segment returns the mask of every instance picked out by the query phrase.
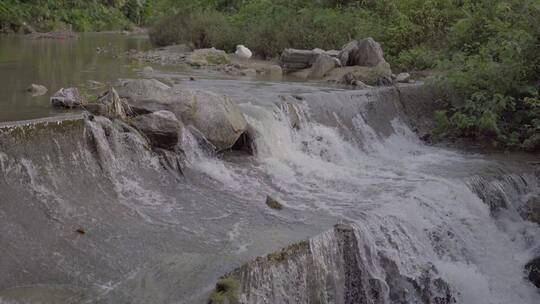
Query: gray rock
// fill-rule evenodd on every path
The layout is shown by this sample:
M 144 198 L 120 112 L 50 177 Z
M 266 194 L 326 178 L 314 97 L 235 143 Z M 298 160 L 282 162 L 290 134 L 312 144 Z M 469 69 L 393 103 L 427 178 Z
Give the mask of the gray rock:
M 191 124 L 204 134 L 207 140 L 211 142 L 218 150 L 225 150 L 231 148 L 242 134 L 246 131 L 247 123 L 243 115 L 237 105 L 227 97 L 223 95 L 219 95 L 211 92 L 198 90 L 187 90 L 183 89 L 175 91 L 174 100 L 171 107 L 173 112 L 186 124 Z
M 131 110 L 129 105 L 125 99 L 121 98 L 117 92 L 114 88 L 111 88 L 99 97 L 97 103 L 105 106 L 106 115 L 110 117 L 115 117 L 123 119 L 127 118 L 127 114 L 131 114 Z
M 33 96 L 40 96 L 46 94 L 48 90 L 45 86 L 36 84 L 32 84 L 25 90 L 28 92 Z
M 371 38 L 366 38 L 361 40 L 354 40 L 346 44 L 342 49 L 338 57 L 343 66 L 368 66 L 373 67 L 378 65 L 382 62 L 386 62 L 384 58 L 384 54 L 380 44 Z
M 185 89 L 180 87 L 172 88 L 156 80 L 130 80 L 123 83 L 119 90 L 120 97 L 126 97 L 134 114 L 146 114 L 162 110 L 172 111 L 185 125 L 194 125 L 219 151 L 231 148 L 241 135 L 246 131 L 247 123 L 238 106 L 227 97 L 206 91 Z
M 182 130 L 182 123 L 177 118 L 174 113 L 167 111 L 158 111 L 150 114 L 140 115 L 134 118 L 131 122 L 131 124 L 148 138 L 152 146 L 169 150 L 173 150 L 178 144 L 181 138 Z
M 117 86 L 118 95 L 123 98 L 126 98 L 131 101 L 132 100 L 150 99 L 151 100 L 163 100 L 169 98 L 171 94 L 171 87 L 155 79 L 125 79 L 119 81 L 119 86 Z
M 79 107 L 87 102 L 80 94 L 77 88 L 62 88 L 53 95 L 50 99 L 52 105 L 56 107 L 72 108 Z
M 335 59 L 328 55 L 324 53 L 320 53 L 317 57 L 315 61 L 312 66 L 309 76 L 309 78 L 314 79 L 320 79 L 324 77 L 329 71 L 330 71 L 337 67 Z
M 525 268 L 528 273 L 528 279 L 538 288 L 540 288 L 540 257 L 537 257 L 529 262 L 525 267 Z
M 397 82 L 402 83 L 408 83 L 410 79 L 410 74 L 408 73 L 399 73 L 395 78 Z
M 282 54 L 280 58 L 280 64 L 285 73 L 289 73 L 305 69 L 311 67 L 320 53 L 316 51 L 311 50 L 285 49 Z

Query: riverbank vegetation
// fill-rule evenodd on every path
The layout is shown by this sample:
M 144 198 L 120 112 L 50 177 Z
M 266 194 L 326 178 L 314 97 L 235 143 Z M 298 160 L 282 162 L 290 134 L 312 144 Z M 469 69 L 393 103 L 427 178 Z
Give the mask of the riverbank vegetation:
M 151 40 L 158 45 L 190 43 L 199 48 L 211 46 L 229 51 L 237 44 L 245 44 L 259 57 L 276 58 L 284 48 L 314 49 L 340 49 L 343 44 L 355 38 L 372 37 L 381 44 L 394 71 L 436 70 L 436 83 L 453 93 L 446 111 L 437 112 L 438 128 L 434 131 L 437 137 L 465 137 L 508 148 L 519 148 L 533 151 L 540 149 L 540 99 L 539 94 L 540 72 L 540 25 L 540 0 L 321 0 L 317 1 L 299 0 L 215 0 L 183 1 L 169 1 L 171 13 L 159 20 L 151 30 Z
M 154 14 L 159 0 L 1 0 L 0 5 L 0 32 L 18 32 L 26 24 L 40 31 L 50 31 L 70 26 L 77 32 L 89 31 L 97 31 L 129 29 L 134 26 L 148 24 Z
M 467 137 L 505 147 L 540 150 L 540 57 L 538 53 L 540 49 L 540 0 L 247 0 L 2 0 L 0 4 L 0 29 L 17 30 L 25 21 L 43 32 L 69 23 L 77 31 L 124 29 L 136 25 L 151 26 L 150 36 L 153 43 L 160 46 L 183 43 L 188 43 L 198 48 L 213 47 L 232 52 L 237 44 L 245 44 L 260 58 L 275 58 L 286 48 L 314 49 L 340 49 L 343 44 L 355 38 L 372 37 L 381 44 L 394 71 L 435 71 L 435 83 L 446 88 L 452 93 L 447 110 L 437 113 L 438 126 L 434 135 L 441 137 Z

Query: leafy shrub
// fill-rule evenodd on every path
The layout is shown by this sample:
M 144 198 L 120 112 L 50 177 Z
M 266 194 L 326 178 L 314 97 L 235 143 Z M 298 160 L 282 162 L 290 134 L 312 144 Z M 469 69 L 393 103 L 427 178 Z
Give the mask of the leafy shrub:
M 540 71 L 540 60 L 538 56 L 538 50 L 540 46 L 540 30 L 537 25 L 540 15 L 539 1 L 518 0 L 508 1 L 492 1 L 485 0 L 467 3 L 467 16 L 454 25 L 449 38 L 450 47 L 455 54 L 440 63 L 439 68 L 447 73 L 440 81 L 450 87 L 460 99 L 454 102 L 450 120 L 456 134 L 461 136 L 488 137 L 509 147 L 518 147 L 536 151 L 540 148 L 538 139 L 540 114 L 538 102 Z
M 397 58 L 389 57 L 389 60 L 394 63 L 394 67 L 400 70 L 423 70 L 435 68 L 441 56 L 440 52 L 424 46 L 413 47 L 413 48 L 404 50 L 398 54 Z
M 54 29 L 60 25 L 70 24 L 77 31 L 97 31 L 115 29 L 122 29 L 130 27 L 131 23 L 117 6 L 126 2 L 119 1 L 103 1 L 105 2 L 76 0 L 69 1 L 51 0 L 46 1 L 42 0 L 31 1 L 13 0 L 4 0 L 0 2 L 0 26 L 6 30 L 11 29 L 16 31 L 24 22 L 31 24 L 39 30 L 45 31 Z
M 214 47 L 227 50 L 233 50 L 236 44 L 241 42 L 234 28 L 225 16 L 214 11 L 195 11 L 193 12 L 182 12 L 162 19 L 151 29 L 150 34 L 151 40 L 154 44 L 163 46 L 172 44 L 187 43 L 193 44 L 196 48 L 203 48 Z

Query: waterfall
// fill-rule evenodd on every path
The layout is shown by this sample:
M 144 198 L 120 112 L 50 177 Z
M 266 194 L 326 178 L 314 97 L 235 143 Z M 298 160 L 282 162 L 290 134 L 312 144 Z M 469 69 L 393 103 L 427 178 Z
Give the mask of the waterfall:
M 177 303 L 203 303 L 216 278 L 256 257 L 293 243 L 286 249 L 248 263 L 228 274 L 238 280 L 240 303 L 476 303 L 537 303 L 538 293 L 524 277 L 523 266 L 540 251 L 540 228 L 531 219 L 530 202 L 539 196 L 539 174 L 532 168 L 510 158 L 468 153 L 424 144 L 417 136 L 428 123 L 411 114 L 423 97 L 403 89 L 388 88 L 363 91 L 327 90 L 291 85 L 272 85 L 200 80 L 192 85 L 209 86 L 236 99 L 248 123 L 248 132 L 254 148 L 252 155 L 234 150 L 217 155 L 197 129 L 186 125 L 179 148 L 173 151 L 153 150 L 141 134 L 124 122 L 99 117 L 41 121 L 0 127 L 0 230 L 5 231 L 0 240 L 5 256 L 0 262 L 0 300 L 25 302 L 29 293 L 73 295 L 82 302 Z M 279 200 L 285 208 L 277 212 L 264 204 L 267 194 Z
M 423 265 L 416 270 L 416 275 L 409 277 L 404 270 L 400 270 L 398 264 L 386 255 L 384 251 L 377 251 L 369 233 L 354 225 L 338 224 L 331 230 L 313 238 L 308 242 L 296 244 L 281 251 L 250 263 L 233 272 L 229 277 L 242 282 L 239 293 L 240 303 L 287 303 L 291 301 L 298 303 L 437 303 L 455 303 L 450 287 L 440 276 L 434 266 L 429 264 Z

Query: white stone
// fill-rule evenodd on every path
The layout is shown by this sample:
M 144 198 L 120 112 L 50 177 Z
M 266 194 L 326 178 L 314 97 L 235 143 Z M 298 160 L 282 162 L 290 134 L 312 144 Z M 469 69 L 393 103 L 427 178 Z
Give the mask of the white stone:
M 240 58 L 246 59 L 250 59 L 252 56 L 252 52 L 248 48 L 243 45 L 237 45 L 235 54 Z

